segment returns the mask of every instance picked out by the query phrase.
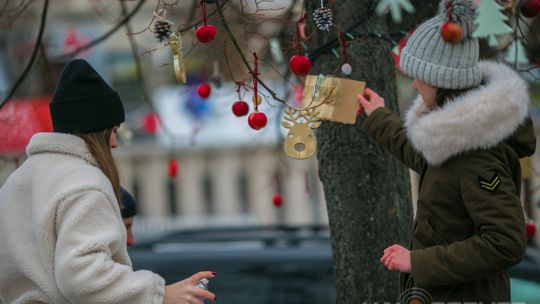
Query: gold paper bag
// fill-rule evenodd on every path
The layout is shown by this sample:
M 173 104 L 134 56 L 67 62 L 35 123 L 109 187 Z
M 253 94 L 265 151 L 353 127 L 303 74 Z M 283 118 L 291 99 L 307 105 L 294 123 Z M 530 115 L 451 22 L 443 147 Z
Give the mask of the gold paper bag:
M 305 80 L 305 85 L 303 94 L 302 105 L 303 109 L 313 107 L 325 102 L 317 108 L 320 110 L 319 118 L 332 121 L 353 124 L 356 122 L 357 116 L 358 102 L 356 96 L 358 94 L 363 94 L 365 86 L 365 82 L 358 81 L 334 77 L 325 77 L 316 93 L 315 91 L 318 76 L 312 75 L 308 75 Z

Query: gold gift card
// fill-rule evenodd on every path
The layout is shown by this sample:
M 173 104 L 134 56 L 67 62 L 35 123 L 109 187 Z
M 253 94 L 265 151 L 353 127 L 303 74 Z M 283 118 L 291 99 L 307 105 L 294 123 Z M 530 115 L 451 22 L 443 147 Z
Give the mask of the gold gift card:
M 358 94 L 363 94 L 365 86 L 365 82 L 358 81 L 334 77 L 325 77 L 322 75 L 317 76 L 313 75 L 308 75 L 305 80 L 302 104 L 303 109 L 312 107 L 321 104 L 317 109 L 319 110 L 319 118 L 332 121 L 353 124 L 356 122 L 357 116 L 358 102 L 356 96 Z

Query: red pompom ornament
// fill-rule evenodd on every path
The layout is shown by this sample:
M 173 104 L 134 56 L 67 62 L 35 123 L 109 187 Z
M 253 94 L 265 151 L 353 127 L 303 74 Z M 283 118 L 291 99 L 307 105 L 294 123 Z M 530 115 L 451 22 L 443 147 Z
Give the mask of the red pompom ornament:
M 441 35 L 444 41 L 451 43 L 458 43 L 462 40 L 463 34 L 463 30 L 461 26 L 459 24 L 448 21 L 442 25 L 441 30 Z
M 260 112 L 253 112 L 248 118 L 248 123 L 251 128 L 255 130 L 259 130 L 265 127 L 267 123 L 267 117 L 264 113 Z
M 526 222 L 525 228 L 526 230 L 527 237 L 530 238 L 534 237 L 534 236 L 536 232 L 536 226 L 534 221 L 530 219 Z
M 533 18 L 537 16 L 540 12 L 540 0 L 524 0 L 522 4 L 520 10 L 523 16 L 529 18 Z
M 208 43 L 215 39 L 217 32 L 217 28 L 213 25 L 205 25 L 198 27 L 196 30 L 196 36 L 198 40 L 202 43 Z
M 232 112 L 233 112 L 235 116 L 239 117 L 247 115 L 249 111 L 249 106 L 247 102 L 243 101 L 237 101 L 233 103 L 232 108 Z
M 211 92 L 211 86 L 207 83 L 203 83 L 199 85 L 197 92 L 198 96 L 204 99 L 208 98 L 210 96 Z
M 160 124 L 158 115 L 154 113 L 148 113 L 143 117 L 143 121 L 142 125 L 143 129 L 146 133 L 152 134 L 156 133 L 158 129 Z
M 168 173 L 169 177 L 173 178 L 177 177 L 179 169 L 178 161 L 175 159 L 170 159 L 168 165 Z
M 291 71 L 297 75 L 302 76 L 308 75 L 310 71 L 311 67 L 311 62 L 309 58 L 305 56 L 301 55 L 296 55 L 291 57 L 289 64 Z
M 275 207 L 281 207 L 281 206 L 283 203 L 283 199 L 281 195 L 279 194 L 275 194 L 272 199 L 272 202 Z

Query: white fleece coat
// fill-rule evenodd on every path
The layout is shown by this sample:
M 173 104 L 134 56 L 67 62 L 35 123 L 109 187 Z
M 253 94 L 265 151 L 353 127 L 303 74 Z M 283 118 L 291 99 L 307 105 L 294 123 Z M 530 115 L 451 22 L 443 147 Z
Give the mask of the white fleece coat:
M 110 182 L 98 167 L 82 139 L 73 135 L 57 133 L 39 133 L 33 136 L 27 148 L 28 159 L 9 178 L 0 190 L 0 271 L 0 303 L 163 303 L 164 281 L 160 276 L 148 271 L 133 271 L 126 247 L 126 233 L 115 196 Z

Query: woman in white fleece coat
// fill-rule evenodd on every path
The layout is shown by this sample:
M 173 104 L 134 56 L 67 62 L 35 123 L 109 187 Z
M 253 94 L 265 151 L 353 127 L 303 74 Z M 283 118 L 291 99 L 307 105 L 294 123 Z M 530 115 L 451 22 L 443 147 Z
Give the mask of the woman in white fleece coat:
M 183 281 L 167 286 L 161 277 L 149 271 L 133 271 L 126 247 L 126 233 L 120 213 L 118 174 L 110 149 L 116 145 L 116 128 L 124 119 L 124 110 L 119 96 L 86 61 L 78 59 L 69 62 L 62 74 L 50 107 L 55 133 L 39 133 L 33 136 L 27 148 L 28 159 L 9 178 L 0 190 L 0 289 L 0 303 L 202 303 L 197 297 L 215 300 L 213 293 L 194 287 L 201 278 L 214 278 L 215 272 L 201 272 Z

